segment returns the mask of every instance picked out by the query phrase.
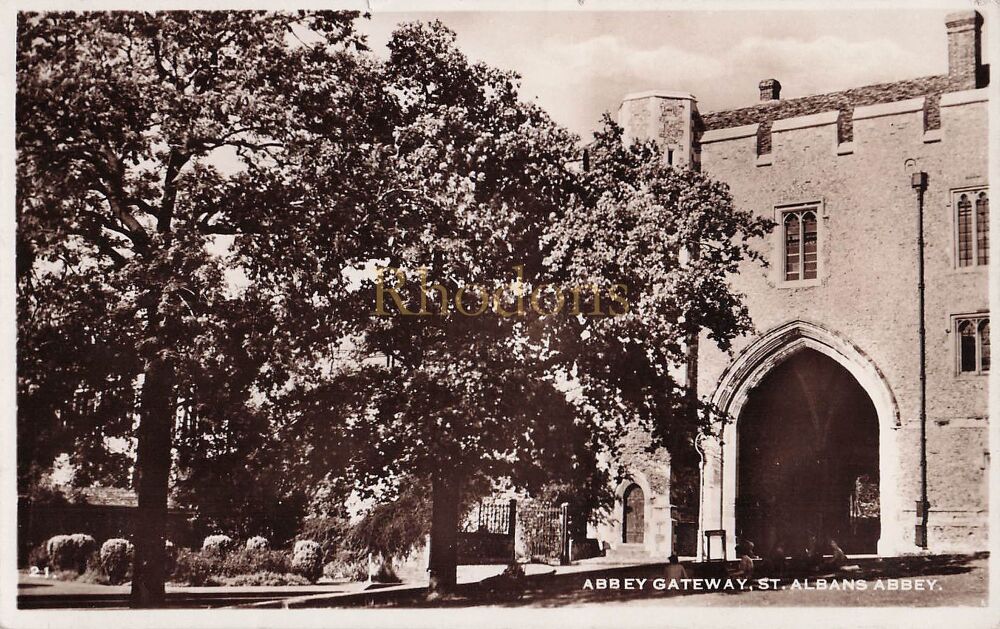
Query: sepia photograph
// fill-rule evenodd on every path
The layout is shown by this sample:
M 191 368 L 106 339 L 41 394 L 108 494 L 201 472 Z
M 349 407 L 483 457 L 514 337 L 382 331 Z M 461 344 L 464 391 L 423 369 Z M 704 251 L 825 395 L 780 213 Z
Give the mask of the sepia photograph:
M 705 626 L 996 626 L 990 593 L 992 448 L 1000 444 L 988 418 L 1000 384 L 991 369 L 990 304 L 1000 246 L 991 242 L 990 175 L 999 169 L 998 94 L 989 69 L 998 52 L 1000 10 L 995 2 L 813 4 L 579 1 L 512 3 L 368 1 L 351 4 L 284 3 L 123 6 L 15 2 L 5 10 L 3 197 L 4 402 L 0 627 Z

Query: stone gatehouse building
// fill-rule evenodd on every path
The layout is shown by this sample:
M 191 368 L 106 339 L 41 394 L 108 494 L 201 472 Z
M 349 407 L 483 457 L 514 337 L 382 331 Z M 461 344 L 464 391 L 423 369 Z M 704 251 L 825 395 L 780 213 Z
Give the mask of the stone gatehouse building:
M 949 73 L 788 100 L 781 98 L 778 79 L 760 81 L 760 102 L 740 109 L 702 113 L 691 94 L 655 90 L 626 96 L 618 113 L 627 139 L 655 139 L 672 165 L 699 169 L 729 185 L 737 206 L 774 219 L 777 226 L 762 247 L 770 267 L 749 266 L 732 280 L 745 297 L 757 331 L 724 354 L 703 340 L 692 369 L 699 396 L 708 397 L 733 418 L 718 438 L 702 442 L 697 513 L 681 544 L 677 533 L 686 526 L 671 501 L 669 456 L 638 455 L 621 463 L 630 476 L 618 489 L 615 511 L 595 532 L 614 554 L 664 557 L 672 550 L 701 555 L 705 531 L 725 530 L 731 558 L 736 539 L 753 539 L 760 554 L 780 543 L 790 554 L 811 536 L 836 539 L 848 553 L 893 554 L 987 549 L 988 438 L 987 409 L 990 339 L 989 302 L 988 69 L 981 59 L 982 16 L 972 11 L 949 15 L 944 26 L 948 40 Z M 926 529 L 918 509 L 926 477 Z

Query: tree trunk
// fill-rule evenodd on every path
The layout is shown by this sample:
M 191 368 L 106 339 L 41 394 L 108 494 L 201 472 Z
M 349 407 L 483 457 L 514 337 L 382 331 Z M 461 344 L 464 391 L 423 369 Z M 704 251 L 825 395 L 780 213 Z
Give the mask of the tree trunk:
M 130 606 L 135 609 L 162 606 L 165 600 L 165 568 L 166 562 L 164 541 L 172 446 L 171 442 L 174 419 L 174 367 L 162 357 L 156 357 L 147 362 L 143 384 L 136 464 L 138 511 L 135 529 L 135 551 Z
M 454 591 L 457 580 L 457 539 L 460 495 L 458 479 L 447 473 L 438 473 L 432 479 L 432 518 L 430 535 L 429 582 L 429 593 L 434 594 L 446 594 Z

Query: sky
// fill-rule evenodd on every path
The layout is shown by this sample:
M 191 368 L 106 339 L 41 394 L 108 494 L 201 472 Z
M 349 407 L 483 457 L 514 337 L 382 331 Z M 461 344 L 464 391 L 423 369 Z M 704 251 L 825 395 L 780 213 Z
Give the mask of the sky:
M 693 93 L 702 112 L 752 105 L 758 101 L 758 82 L 766 77 L 780 80 L 784 99 L 876 83 L 947 72 L 947 50 L 944 18 L 952 9 L 897 9 L 834 11 L 700 11 L 614 12 L 576 11 L 542 12 L 445 12 L 397 13 L 376 11 L 370 20 L 358 23 L 376 53 L 387 54 L 385 45 L 395 25 L 403 21 L 439 19 L 457 33 L 458 47 L 474 60 L 518 72 L 522 77 L 522 98 L 536 100 L 558 122 L 587 138 L 604 111 L 616 112 L 624 94 L 657 89 Z

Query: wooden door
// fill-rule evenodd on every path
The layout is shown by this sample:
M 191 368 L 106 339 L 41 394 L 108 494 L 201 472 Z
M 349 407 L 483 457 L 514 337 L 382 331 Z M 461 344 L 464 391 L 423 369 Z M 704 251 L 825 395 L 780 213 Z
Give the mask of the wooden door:
M 644 536 L 644 495 L 642 490 L 637 484 L 633 484 L 626 489 L 623 498 L 624 505 L 623 522 L 623 543 L 642 543 Z

